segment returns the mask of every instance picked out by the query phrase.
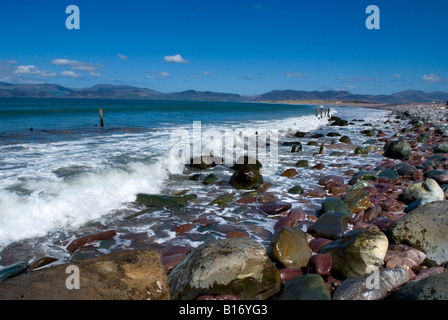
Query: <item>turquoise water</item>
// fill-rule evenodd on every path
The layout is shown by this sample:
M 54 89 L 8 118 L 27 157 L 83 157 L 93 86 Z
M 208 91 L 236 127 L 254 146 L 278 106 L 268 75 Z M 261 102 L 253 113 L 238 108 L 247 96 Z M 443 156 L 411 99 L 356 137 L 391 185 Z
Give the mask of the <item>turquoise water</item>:
M 291 117 L 315 114 L 315 106 L 295 106 L 278 104 L 274 105 L 255 103 L 221 102 L 171 101 L 107 100 L 100 100 L 82 99 L 78 100 L 56 99 L 0 99 L 0 143 L 18 143 L 32 141 L 38 141 L 72 139 L 87 135 L 104 134 L 111 134 L 127 132 L 139 132 L 190 124 L 194 121 L 200 121 L 205 125 L 210 124 L 217 125 L 236 125 L 250 121 L 267 121 Z M 103 109 L 105 127 L 101 130 L 99 108 Z

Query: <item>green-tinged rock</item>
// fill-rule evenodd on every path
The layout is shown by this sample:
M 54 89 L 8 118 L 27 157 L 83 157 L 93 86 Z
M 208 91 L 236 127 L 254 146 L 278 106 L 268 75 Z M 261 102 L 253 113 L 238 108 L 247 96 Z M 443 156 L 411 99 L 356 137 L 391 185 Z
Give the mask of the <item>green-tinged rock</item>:
M 408 213 L 404 216 L 391 224 L 388 228 L 386 232 L 391 239 L 396 243 L 400 244 L 404 244 L 419 250 L 426 254 L 426 262 L 431 265 L 439 265 L 448 260 L 448 239 L 447 235 L 448 225 L 448 201 L 437 201 L 422 205 Z
M 307 231 L 310 234 L 314 237 L 321 237 L 334 240 L 342 236 L 346 230 L 349 222 L 349 217 L 345 213 L 337 212 L 328 212 L 330 213 L 325 213 L 319 216 L 318 220 L 314 222 L 314 224 L 309 227 Z
M 221 196 L 220 196 L 209 203 L 211 205 L 225 206 L 226 205 L 234 201 L 234 195 L 232 194 L 226 194 Z
M 202 175 L 198 173 L 199 174 L 194 174 L 190 176 L 189 175 L 189 180 L 194 181 L 199 181 L 202 177 Z
M 338 157 L 340 157 L 344 155 L 344 153 L 340 151 L 334 151 L 330 153 L 329 156 Z
M 388 294 L 405 283 L 409 280 L 409 276 L 405 269 L 399 268 L 391 268 L 389 269 L 373 269 L 371 274 L 367 274 L 363 276 L 345 279 L 335 290 L 333 294 L 333 300 L 381 300 L 387 297 Z M 379 272 L 376 274 L 373 272 Z
M 275 232 L 271 240 L 268 252 L 269 256 L 276 261 L 283 267 L 288 268 L 288 267 L 299 268 L 306 267 L 310 258 L 311 258 L 312 252 L 306 239 L 306 234 L 298 227 L 283 227 Z
M 356 189 L 361 189 L 365 187 L 369 187 L 372 186 L 368 181 L 364 180 L 359 180 L 361 181 L 358 181 L 349 188 L 348 191 L 350 191 Z
M 366 140 L 363 144 L 364 145 L 374 145 L 376 144 L 376 140 L 374 139 L 368 139 L 370 140 Z
M 436 176 L 443 175 L 448 175 L 448 170 L 433 169 L 435 170 L 430 170 L 425 172 L 424 175 L 425 178 L 432 178 Z
M 392 293 L 387 299 L 394 300 L 448 300 L 448 272 L 443 272 L 443 273 L 432 275 L 422 280 L 414 282 L 410 282 L 405 284 L 398 290 Z
M 374 181 L 378 179 L 378 175 L 374 172 L 368 171 L 359 171 L 358 173 L 357 171 L 349 181 L 349 184 L 352 185 L 361 180 Z
M 299 185 L 293 187 L 288 190 L 288 193 L 295 194 L 300 194 L 304 192 L 303 187 L 302 187 Z
M 309 165 L 309 164 L 308 160 L 299 160 L 298 162 L 297 160 L 296 167 L 308 167 Z
M 207 185 L 215 183 L 218 179 L 214 174 L 210 174 L 206 176 L 203 181 L 203 184 Z
M 279 297 L 279 300 L 331 300 L 330 290 L 321 276 L 317 274 L 305 274 L 298 277 L 292 279 L 286 282 L 282 291 Z
M 379 173 L 378 177 L 385 177 L 390 179 L 394 179 L 399 177 L 398 171 L 393 169 L 385 169 Z
M 322 210 L 320 210 L 324 213 L 328 213 L 337 212 L 343 213 L 349 217 L 350 219 L 353 215 L 353 214 L 349 207 L 347 206 L 345 202 L 338 198 L 327 198 L 323 200 L 322 205 Z
M 231 177 L 229 183 L 236 189 L 255 189 L 263 184 L 263 178 L 258 169 L 254 167 L 250 166 L 241 166 Z
M 393 141 L 388 141 L 384 146 L 384 156 L 395 159 L 401 159 L 406 157 L 410 155 L 411 153 L 411 147 L 409 143 L 401 140 L 397 140 Z
M 195 248 L 170 272 L 168 279 L 173 299 L 191 300 L 203 294 L 213 295 L 232 294 L 244 299 L 257 300 L 266 299 L 279 292 L 281 284 L 279 272 L 267 255 L 264 246 L 255 240 L 245 237 L 228 239 L 210 240 Z
M 188 201 L 182 196 L 163 195 L 151 194 L 138 194 L 137 197 L 136 202 L 144 205 L 148 207 L 159 207 L 157 208 L 166 207 L 172 209 L 173 211 L 180 212 L 184 210 L 188 205 Z
M 355 150 L 354 153 L 360 155 L 367 155 L 369 152 L 370 151 L 366 148 L 358 146 Z
M 354 214 L 358 213 L 362 210 L 366 210 L 371 207 L 370 197 L 368 193 L 364 190 L 359 188 L 355 189 L 352 189 L 347 191 L 346 195 L 342 199 Z
M 0 270 L 0 282 L 4 281 L 5 280 L 16 276 L 26 271 L 29 265 L 25 262 L 19 262 L 14 264 L 13 264 L 4 268 Z
M 347 144 L 351 144 L 351 139 L 347 136 L 342 136 L 339 140 L 339 142 L 345 143 Z
M 435 154 L 436 153 L 448 153 L 448 142 L 444 142 L 440 144 L 434 149 Z
M 372 226 L 362 229 L 357 229 L 347 232 L 343 236 L 320 248 L 319 253 L 328 254 L 332 256 L 333 264 L 333 269 L 340 273 L 343 277 L 347 278 L 361 276 L 367 273 L 371 266 L 380 266 L 382 263 L 388 249 L 388 239 L 376 226 Z

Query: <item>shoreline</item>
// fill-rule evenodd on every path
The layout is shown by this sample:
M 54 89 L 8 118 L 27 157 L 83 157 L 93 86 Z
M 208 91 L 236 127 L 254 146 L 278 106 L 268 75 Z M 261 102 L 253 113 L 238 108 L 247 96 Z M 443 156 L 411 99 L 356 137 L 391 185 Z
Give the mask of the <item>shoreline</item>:
M 302 159 L 301 153 L 292 153 L 278 156 L 287 158 L 284 167 L 290 167 L 280 175 L 293 173 L 290 179 L 278 177 L 279 181 L 291 182 L 294 177 L 294 169 L 304 179 L 309 179 L 315 184 L 315 188 L 307 188 L 304 192 L 294 196 L 265 184 L 251 193 L 234 191 L 234 196 L 230 200 L 219 197 L 228 195 L 229 188 L 210 189 L 210 197 L 218 199 L 229 205 L 236 204 L 247 211 L 241 218 L 231 217 L 236 224 L 232 227 L 211 222 L 215 215 L 203 211 L 199 216 L 182 217 L 186 220 L 175 228 L 179 238 L 190 236 L 189 232 L 195 228 L 210 228 L 213 232 L 212 226 L 224 234 L 226 239 L 237 242 L 249 237 L 238 226 L 253 215 L 276 220 L 273 230 L 265 230 L 253 229 L 270 243 L 277 231 L 283 228 L 298 228 L 304 232 L 313 256 L 327 258 L 324 253 L 320 252 L 317 243 L 328 239 L 328 235 L 324 236 L 307 232 L 321 218 L 319 212 L 324 201 L 331 198 L 344 199 L 351 187 L 361 180 L 368 184 L 358 186 L 363 190 L 360 202 L 351 207 L 353 215 L 344 234 L 356 230 L 364 230 L 374 226 L 383 232 L 387 231 L 389 226 L 406 215 L 407 204 L 400 201 L 400 196 L 407 187 L 415 183 L 426 180 L 424 175 L 432 167 L 417 170 L 410 175 L 396 175 L 394 166 L 404 163 L 414 166 L 421 165 L 433 154 L 433 148 L 442 141 L 446 141 L 441 134 L 442 127 L 437 126 L 445 121 L 438 122 L 430 117 L 435 115 L 437 110 L 443 114 L 444 106 L 431 104 L 405 104 L 393 109 L 379 109 L 392 111 L 396 120 L 379 127 L 365 122 L 345 117 L 348 121 L 359 121 L 352 127 L 350 136 L 354 143 L 350 144 L 338 143 L 339 137 L 332 138 L 322 137 L 311 138 L 320 130 L 311 130 L 305 138 L 294 137 L 296 141 L 302 141 L 304 149 L 316 151 L 308 168 L 299 168 L 287 161 Z M 87 242 L 102 246 L 102 242 L 129 239 L 141 244 L 137 249 L 153 250 L 160 253 L 162 266 L 169 277 L 174 278 L 173 269 L 177 273 L 197 249 L 173 245 L 166 248 L 158 248 L 137 234 L 122 234 L 107 233 L 107 240 L 101 232 L 96 238 L 91 236 Z M 325 281 L 332 298 L 337 288 L 334 283 L 342 284 L 345 278 L 330 271 L 323 271 L 322 261 L 307 262 L 302 266 L 286 266 L 270 255 L 270 260 L 275 262 L 282 279 L 281 292 L 285 292 L 286 282 L 310 274 L 319 274 Z M 412 142 L 413 155 L 409 158 L 397 159 L 385 157 L 383 147 L 388 142 L 399 138 Z M 420 280 L 441 272 L 441 266 L 425 267 L 421 262 L 406 269 L 407 282 L 416 277 Z M 383 262 L 381 270 L 393 269 L 400 266 L 396 258 L 390 260 L 393 251 L 389 246 L 387 250 L 389 260 Z M 0 283 L 0 297 L 13 297 L 15 290 Z M 24 274 L 4 281 L 13 284 L 18 278 L 25 279 L 36 272 L 24 270 Z M 77 252 L 86 254 L 95 252 L 95 246 L 81 245 Z M 333 126 L 329 124 L 324 127 L 325 132 L 343 132 L 343 127 Z M 331 172 L 323 174 L 321 170 L 334 165 L 334 173 L 338 172 L 339 180 Z M 422 143 L 417 140 L 421 133 L 429 133 L 428 142 Z M 333 160 L 329 154 L 335 151 L 343 153 L 340 160 Z M 36 271 L 51 272 L 56 266 L 49 265 Z M 370 150 L 362 142 L 368 140 L 376 140 Z M 433 168 L 445 168 L 445 163 L 441 159 Z M 324 154 L 318 154 L 319 142 L 324 145 Z M 225 216 L 226 204 L 223 210 L 217 212 L 220 219 Z M 191 236 L 198 241 L 212 241 L 202 237 Z M 218 291 L 211 291 L 208 296 L 215 299 Z M 112 258 L 116 252 L 98 255 Z M 199 171 L 205 175 L 214 172 L 209 169 Z M 356 172 L 369 172 L 363 176 L 356 178 Z M 368 105 L 364 108 L 378 109 L 377 105 Z M 423 122 L 417 127 L 412 127 L 412 122 Z M 307 144 L 316 139 L 317 145 L 313 146 Z M 357 146 L 367 150 L 356 152 Z M 430 106 L 434 112 L 426 114 Z M 393 289 L 398 290 L 404 282 Z M 339 234 L 333 242 L 343 235 Z M 408 110 L 408 115 L 401 114 Z M 436 130 L 428 129 L 435 126 Z

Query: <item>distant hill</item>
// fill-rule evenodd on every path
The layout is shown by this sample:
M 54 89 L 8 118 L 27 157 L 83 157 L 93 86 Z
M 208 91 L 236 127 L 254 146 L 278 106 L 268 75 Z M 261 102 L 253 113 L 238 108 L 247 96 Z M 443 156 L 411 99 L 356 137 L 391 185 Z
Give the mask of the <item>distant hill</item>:
M 431 92 L 427 93 L 422 91 L 414 90 L 408 90 L 395 93 L 388 95 L 365 95 L 353 94 L 349 92 L 332 90 L 320 91 L 275 90 L 259 95 L 244 96 L 239 94 L 189 90 L 180 92 L 164 93 L 146 88 L 142 88 L 125 85 L 101 84 L 86 88 L 76 89 L 69 88 L 56 84 L 13 84 L 4 82 L 0 82 L 0 97 L 21 98 L 25 97 L 40 98 L 88 98 L 95 99 L 99 98 L 108 99 L 143 99 L 176 100 L 217 101 L 275 101 L 296 100 L 307 101 L 313 100 L 351 102 L 388 103 L 393 104 L 419 102 L 448 101 L 448 93 L 439 91 Z

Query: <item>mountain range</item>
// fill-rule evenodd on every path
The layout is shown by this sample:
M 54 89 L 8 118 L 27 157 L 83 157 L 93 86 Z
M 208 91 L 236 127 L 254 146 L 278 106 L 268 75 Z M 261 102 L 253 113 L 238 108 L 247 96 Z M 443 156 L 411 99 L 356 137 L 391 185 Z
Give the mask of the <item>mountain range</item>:
M 77 89 L 69 88 L 56 84 L 13 84 L 4 82 L 0 82 L 0 97 L 19 98 L 80 98 L 103 99 L 137 99 L 160 100 L 190 100 L 213 101 L 251 101 L 255 102 L 266 101 L 285 101 L 289 100 L 300 101 L 327 101 L 379 103 L 397 104 L 421 102 L 448 101 L 448 93 L 440 91 L 428 92 L 416 90 L 408 90 L 395 93 L 388 95 L 369 95 L 353 94 L 349 92 L 332 90 L 320 91 L 278 90 L 271 91 L 260 95 L 239 95 L 239 94 L 189 90 L 180 92 L 165 93 L 149 89 L 125 85 L 100 84 L 87 88 Z

